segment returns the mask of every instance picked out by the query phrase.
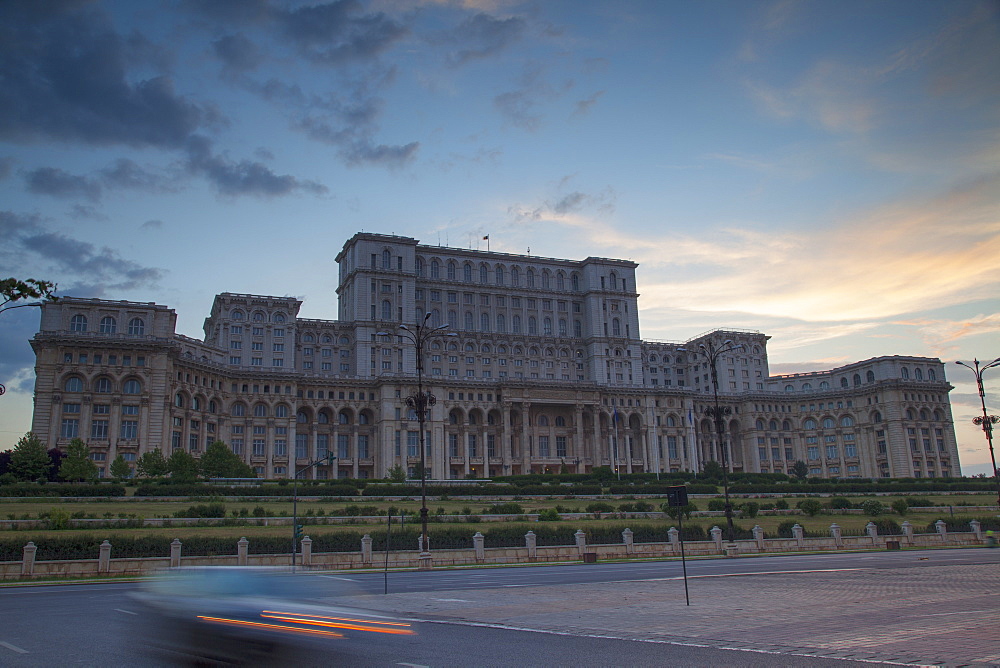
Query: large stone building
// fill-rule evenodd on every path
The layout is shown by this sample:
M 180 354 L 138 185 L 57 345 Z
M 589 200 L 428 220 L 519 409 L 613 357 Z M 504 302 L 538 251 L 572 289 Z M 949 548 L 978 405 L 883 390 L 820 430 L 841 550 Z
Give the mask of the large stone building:
M 337 463 L 310 469 L 309 477 L 382 477 L 397 463 L 412 472 L 419 461 L 419 427 L 403 400 L 417 390 L 415 345 L 397 334 L 399 324 L 448 325 L 425 345 L 423 383 L 438 399 L 425 426 L 429 475 L 438 479 L 613 467 L 623 472 L 699 470 L 709 460 L 723 460 L 713 424 L 706 414 L 714 399 L 709 365 L 697 352 L 701 344 L 742 346 L 718 357 L 718 391 L 722 404 L 731 408 L 725 427 L 733 471 L 786 472 L 800 459 L 816 477 L 951 476 L 960 471 L 944 366 L 939 359 L 899 356 L 879 357 L 821 372 L 776 376 L 768 373 L 767 336 L 754 330 L 715 330 L 681 344 L 641 340 L 634 262 L 594 257 L 579 261 L 422 245 L 412 238 L 362 233 L 348 240 L 339 256 L 338 320 L 299 318 L 299 299 L 223 292 L 215 298 L 201 341 L 175 333 L 176 312 L 159 304 L 68 298 L 43 306 L 40 330 L 31 342 L 37 357 L 33 430 L 50 446 L 63 446 L 74 436 L 86 440 L 102 473 L 119 452 L 131 461 L 146 450 L 182 448 L 197 456 L 212 440 L 224 440 L 264 477 L 281 477 L 333 451 Z

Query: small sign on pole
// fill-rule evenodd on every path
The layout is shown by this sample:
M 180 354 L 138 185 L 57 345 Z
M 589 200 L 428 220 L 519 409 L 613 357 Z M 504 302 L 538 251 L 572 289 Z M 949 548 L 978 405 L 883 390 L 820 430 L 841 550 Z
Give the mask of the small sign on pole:
M 686 605 L 690 606 L 684 546 L 683 529 L 683 517 L 688 501 L 687 488 L 683 485 L 671 486 L 667 491 L 667 502 L 668 506 L 678 508 L 679 543 L 681 552 L 682 568 L 685 592 Z

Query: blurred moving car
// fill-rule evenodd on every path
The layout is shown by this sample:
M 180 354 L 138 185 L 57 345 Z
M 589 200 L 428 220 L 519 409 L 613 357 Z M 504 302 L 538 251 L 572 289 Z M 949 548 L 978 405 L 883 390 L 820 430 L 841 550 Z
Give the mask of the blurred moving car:
M 337 649 L 333 643 L 383 634 L 410 635 L 415 633 L 410 624 L 368 611 L 336 606 L 320 601 L 345 592 L 330 589 L 344 584 L 306 574 L 295 574 L 282 569 L 246 567 L 186 567 L 172 569 L 145 582 L 141 590 L 131 594 L 142 610 L 136 619 L 148 647 L 165 651 L 177 657 L 200 661 L 258 665 L 272 661 L 281 662 L 291 654 Z

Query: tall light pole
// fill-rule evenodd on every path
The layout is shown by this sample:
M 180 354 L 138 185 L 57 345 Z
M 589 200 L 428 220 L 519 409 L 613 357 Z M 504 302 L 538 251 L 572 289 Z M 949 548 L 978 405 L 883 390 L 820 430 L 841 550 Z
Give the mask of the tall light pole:
M 956 363 L 973 371 L 976 378 L 983 414 L 974 418 L 973 423 L 981 427 L 986 435 L 993 471 L 993 476 L 997 484 L 997 503 L 1000 508 L 1000 471 L 998 471 L 994 452 L 992 436 L 993 425 L 1000 422 L 1000 417 L 988 414 L 986 409 L 983 379 L 983 374 L 986 370 L 1000 365 L 1000 357 L 980 367 L 978 359 L 973 360 L 974 367 L 961 361 L 956 361 Z
M 730 415 L 732 411 L 729 406 L 720 406 L 719 399 L 717 365 L 718 358 L 725 353 L 744 350 L 742 344 L 736 344 L 731 340 L 726 340 L 720 348 L 716 349 L 713 341 L 709 340 L 707 345 L 703 343 L 699 344 L 697 353 L 709 362 L 711 371 L 713 390 L 714 406 L 707 408 L 706 413 L 714 418 L 716 432 L 722 459 L 723 480 L 725 504 L 724 509 L 727 522 L 727 541 L 733 542 L 735 533 L 732 508 L 729 497 L 728 484 L 728 473 L 729 463 L 728 448 L 724 436 L 724 417 Z M 686 352 L 685 348 L 677 349 Z
M 430 555 L 428 532 L 428 510 L 426 502 L 426 480 L 427 476 L 426 463 L 425 431 L 424 426 L 427 419 L 429 407 L 436 404 L 436 398 L 432 393 L 423 391 L 422 382 L 424 345 L 429 338 L 447 328 L 447 324 L 434 327 L 426 325 L 432 314 L 428 312 L 421 321 L 412 326 L 403 324 L 398 327 L 400 337 L 404 337 L 414 344 L 416 355 L 416 367 L 418 384 L 416 393 L 405 398 L 405 404 L 416 412 L 419 428 L 421 503 L 420 515 L 421 519 L 420 559 L 428 559 Z M 389 332 L 376 332 L 380 336 L 391 336 Z M 449 336 L 457 336 L 454 332 L 445 334 Z

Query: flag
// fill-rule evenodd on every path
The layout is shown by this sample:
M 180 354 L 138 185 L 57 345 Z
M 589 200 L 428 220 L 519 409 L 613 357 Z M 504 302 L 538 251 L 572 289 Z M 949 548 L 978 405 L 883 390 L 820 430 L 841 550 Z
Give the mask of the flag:
M 489 240 L 489 238 L 490 238 L 488 234 L 483 237 L 483 240 Z
M 617 422 L 619 418 L 618 415 L 616 407 L 614 408 L 613 409 L 613 422 Z
M 688 420 L 689 426 L 694 424 L 692 409 L 689 406 L 688 413 Z

